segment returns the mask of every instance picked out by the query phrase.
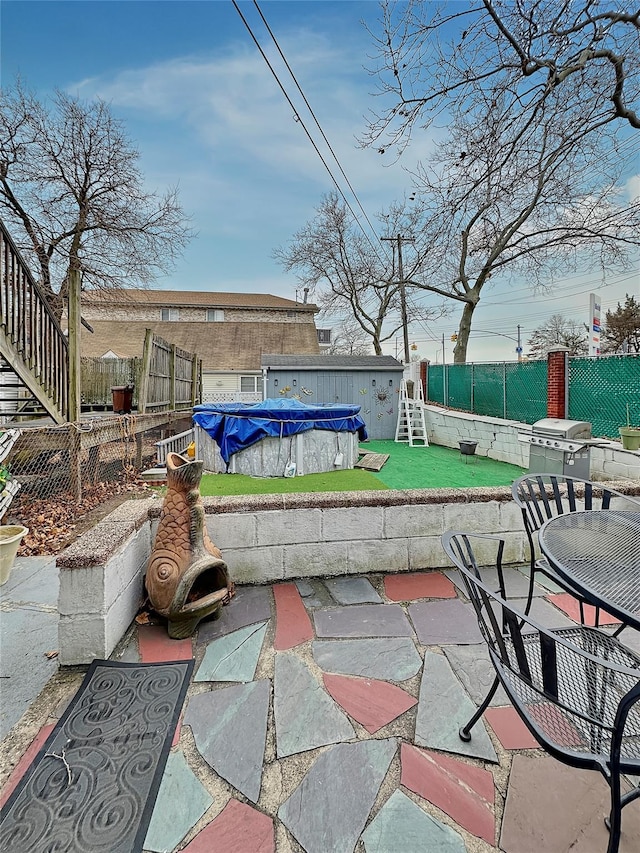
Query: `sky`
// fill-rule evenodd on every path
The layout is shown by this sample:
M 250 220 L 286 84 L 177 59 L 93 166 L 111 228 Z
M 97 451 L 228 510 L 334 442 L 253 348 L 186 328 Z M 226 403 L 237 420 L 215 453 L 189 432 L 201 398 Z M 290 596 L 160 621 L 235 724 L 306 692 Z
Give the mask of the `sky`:
M 155 280 L 153 288 L 264 293 L 302 300 L 302 290 L 294 274 L 284 272 L 272 255 L 312 218 L 324 194 L 335 188 L 330 176 L 230 0 L 0 0 L 0 84 L 9 87 L 19 75 L 25 85 L 45 99 L 56 87 L 83 98 L 100 97 L 108 101 L 138 150 L 147 188 L 161 191 L 175 185 L 196 234 L 172 272 Z M 375 29 L 379 11 L 376 1 L 262 0 L 260 7 L 371 223 L 379 211 L 412 192 L 411 178 L 400 165 L 385 165 L 377 150 L 358 146 L 367 113 L 378 105 L 371 69 L 374 46 L 364 23 Z M 640 297 L 640 269 L 605 277 L 598 269 L 558 281 L 550 295 L 534 294 L 525 280 L 511 288 L 499 284 L 484 292 L 474 317 L 468 360 L 514 360 L 518 333 L 524 348 L 530 334 L 556 312 L 587 323 L 590 292 L 600 294 L 603 316 L 629 293 Z M 299 114 L 353 207 L 360 210 L 275 49 L 253 3 L 242 0 L 238 5 L 282 81 Z M 409 337 L 417 355 L 436 361 L 452 361 L 451 335 L 456 331 L 460 314 L 427 325 L 410 324 Z M 414 163 L 429 153 L 431 138 L 425 133 L 415 135 L 410 154 Z M 385 345 L 385 353 L 403 356 L 401 336 Z M 629 186 L 640 186 L 640 162 L 629 177 Z M 317 320 L 317 326 L 332 326 L 340 317 Z

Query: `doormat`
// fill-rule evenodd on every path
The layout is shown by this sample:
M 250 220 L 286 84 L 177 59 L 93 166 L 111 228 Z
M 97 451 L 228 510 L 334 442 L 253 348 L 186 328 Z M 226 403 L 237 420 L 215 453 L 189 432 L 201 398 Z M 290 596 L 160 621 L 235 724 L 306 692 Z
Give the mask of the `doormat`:
M 142 664 L 95 660 L 91 665 L 78 692 L 0 812 L 0 850 L 16 853 L 43 853 L 54 850 L 76 853 L 136 853 L 141 851 L 195 661 Z

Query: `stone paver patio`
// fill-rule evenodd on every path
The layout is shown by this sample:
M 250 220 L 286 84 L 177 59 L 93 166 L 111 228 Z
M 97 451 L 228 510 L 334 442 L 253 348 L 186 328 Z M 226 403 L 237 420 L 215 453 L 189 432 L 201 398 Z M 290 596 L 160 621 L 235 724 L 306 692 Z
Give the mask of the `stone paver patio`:
M 240 853 L 489 853 L 605 853 L 608 836 L 602 819 L 608 810 L 608 788 L 597 773 L 568 769 L 541 751 L 500 690 L 467 744 L 457 735 L 492 681 L 493 671 L 473 613 L 454 571 L 302 581 L 261 587 L 242 587 L 218 620 L 202 624 L 194 641 L 169 641 L 163 625 L 135 625 L 112 657 L 136 662 L 196 658 L 194 673 L 145 842 L 145 850 Z M 539 586 L 535 610 L 547 624 L 566 625 L 574 615 L 571 602 Z M 621 853 L 640 851 L 640 800 L 624 809 Z M 52 726 L 48 721 L 1 792 L 5 799 Z M 521 597 L 527 582 L 515 568 L 506 585 Z

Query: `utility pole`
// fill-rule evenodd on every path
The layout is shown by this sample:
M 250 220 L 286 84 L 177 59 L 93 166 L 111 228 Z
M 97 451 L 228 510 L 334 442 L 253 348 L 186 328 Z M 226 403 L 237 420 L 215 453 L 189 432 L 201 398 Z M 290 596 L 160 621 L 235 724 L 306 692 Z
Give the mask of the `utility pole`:
M 402 247 L 402 242 L 415 242 L 414 238 L 406 237 L 402 235 L 398 234 L 395 238 L 391 237 L 387 238 L 381 238 L 381 240 L 390 242 L 397 241 L 398 259 L 398 269 L 401 312 L 401 319 L 403 331 L 404 351 L 404 360 L 405 364 L 409 364 L 410 360 L 408 330 L 405 284 L 403 272 Z
M 517 326 L 517 347 L 516 351 L 517 355 L 517 361 L 520 362 L 522 361 L 522 357 L 521 334 L 521 326 L 519 323 Z

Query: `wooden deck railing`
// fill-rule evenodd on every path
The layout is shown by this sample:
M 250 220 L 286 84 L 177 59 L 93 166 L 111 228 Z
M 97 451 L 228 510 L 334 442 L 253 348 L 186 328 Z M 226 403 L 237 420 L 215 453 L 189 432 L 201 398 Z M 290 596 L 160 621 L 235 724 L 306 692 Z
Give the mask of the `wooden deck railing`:
M 36 399 L 59 424 L 68 420 L 69 361 L 67 340 L 41 289 L 31 274 L 3 223 L 0 220 L 0 353 Z

